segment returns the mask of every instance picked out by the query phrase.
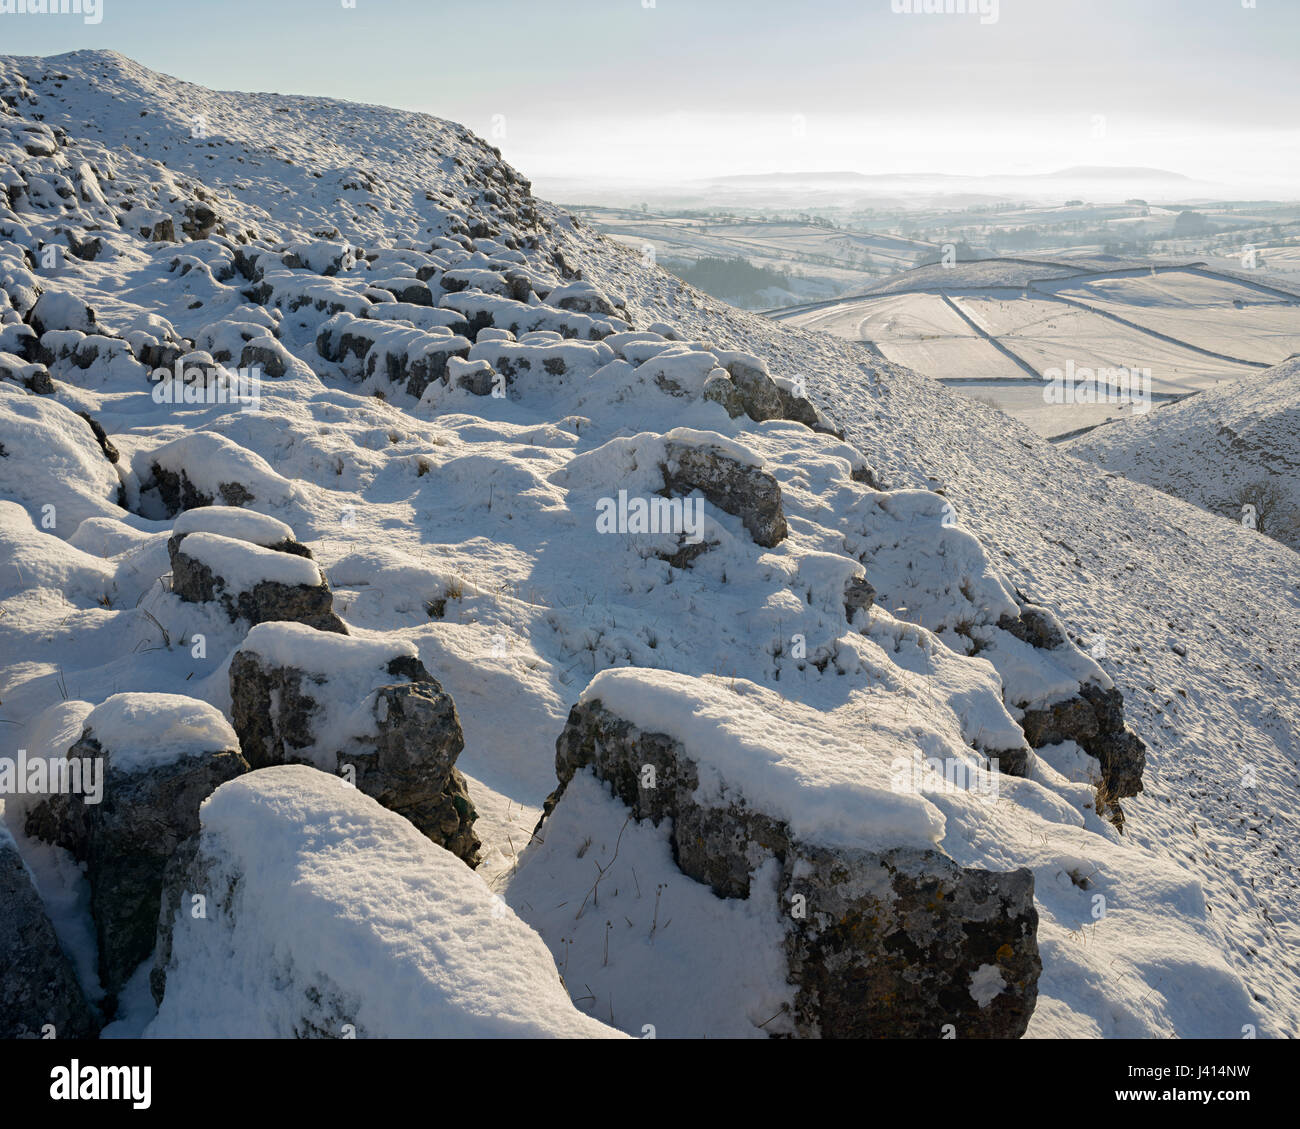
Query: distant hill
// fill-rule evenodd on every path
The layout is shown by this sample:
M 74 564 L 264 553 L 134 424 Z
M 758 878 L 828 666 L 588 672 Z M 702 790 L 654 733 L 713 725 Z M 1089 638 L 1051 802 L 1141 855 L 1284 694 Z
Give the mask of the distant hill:
M 927 172 L 899 172 L 870 174 L 850 171 L 787 171 L 752 174 L 740 174 L 708 178 L 708 183 L 729 184 L 839 183 L 845 184 L 882 183 L 923 180 L 928 181 L 1079 180 L 1154 180 L 1187 181 L 1191 179 L 1183 174 L 1161 169 L 1121 166 L 1076 166 L 1048 173 L 1005 173 L 973 175 Z

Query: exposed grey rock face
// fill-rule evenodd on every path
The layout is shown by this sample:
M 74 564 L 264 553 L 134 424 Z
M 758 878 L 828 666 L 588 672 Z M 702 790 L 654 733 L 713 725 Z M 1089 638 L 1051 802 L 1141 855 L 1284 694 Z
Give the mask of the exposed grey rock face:
M 27 834 L 61 845 L 87 866 L 92 915 L 98 939 L 100 980 L 109 998 L 105 1011 L 111 1016 L 115 997 L 137 967 L 154 949 L 164 874 L 168 862 L 186 840 L 197 832 L 199 804 L 221 784 L 248 770 L 248 764 L 237 748 L 217 748 L 203 753 L 153 761 L 147 747 L 142 758 L 130 755 L 136 750 L 103 748 L 89 726 L 68 752 L 68 758 L 104 758 L 104 792 L 101 804 L 86 804 L 80 795 L 54 795 L 32 809 L 27 818 Z
M 145 485 L 155 486 L 168 514 L 175 515 L 189 509 L 212 505 L 215 500 L 213 496 L 197 488 L 188 477 L 184 469 L 171 471 L 153 462 L 150 469 L 151 481 Z M 233 481 L 219 484 L 218 490 L 222 504 L 234 506 L 246 505 L 256 498 L 244 484 Z
M 719 403 L 726 410 L 729 417 L 734 419 L 746 413 L 745 405 L 739 389 L 732 380 L 719 372 L 706 380 L 701 393 L 703 399 Z
M 1003 616 L 997 625 L 1035 648 L 1051 650 L 1068 645 L 1068 639 L 1063 628 L 1055 616 L 1045 609 L 1033 604 L 1022 604 L 1019 617 Z
M 28 362 L 21 357 L 5 352 L 0 352 L 0 379 L 13 381 L 35 394 L 42 395 L 54 394 L 55 388 L 47 368 L 44 364 Z
M 471 346 L 467 339 L 455 336 L 434 339 L 415 354 L 406 352 L 386 350 L 377 346 L 371 350 L 366 359 L 366 376 L 385 375 L 394 383 L 404 386 L 406 392 L 418 399 L 433 382 L 446 382 L 448 361 L 454 357 L 466 359 Z
M 0 827 L 0 973 L 0 1038 L 42 1038 L 43 1029 L 51 1024 L 56 1038 L 87 1038 L 95 1035 L 98 1023 L 85 998 L 71 964 L 62 951 L 39 894 L 33 884 L 11 836 Z
M 105 430 L 101 424 L 86 412 L 76 413 L 88 424 L 104 456 L 112 463 L 118 463 L 120 456 L 118 449 L 109 439 Z
M 281 344 L 268 334 L 250 341 L 243 347 L 239 360 L 240 367 L 249 369 L 256 368 L 269 377 L 278 378 L 285 375 L 291 355 Z
M 166 864 L 163 873 L 159 915 L 157 921 L 153 962 L 149 975 L 150 991 L 155 1003 L 161 1005 L 165 992 L 167 971 L 170 961 L 177 914 L 183 909 L 186 899 L 199 892 L 202 887 L 195 881 L 194 864 L 199 844 L 199 834 L 183 841 Z
M 1017 1038 L 1025 1032 L 1035 1004 L 1041 964 L 1037 944 L 1032 871 L 1000 873 L 961 867 L 939 850 L 897 849 L 882 852 L 825 846 L 798 840 L 784 823 L 751 808 L 734 792 L 725 806 L 708 806 L 697 800 L 698 767 L 688 748 L 670 736 L 642 731 L 593 701 L 575 706 L 557 743 L 558 788 L 544 807 L 543 822 L 576 772 L 590 765 L 638 819 L 671 820 L 670 842 L 679 869 L 723 897 L 749 898 L 751 871 L 774 856 L 781 868 L 773 914 L 790 915 L 785 943 L 789 981 L 797 987 L 792 1018 L 798 1035 L 806 1037 L 940 1038 L 949 1023 L 959 1038 Z M 795 896 L 804 898 L 805 915 L 789 914 Z M 655 787 L 643 787 L 645 766 L 654 766 Z
M 477 816 L 464 777 L 454 765 L 465 744 L 454 702 L 418 659 L 397 649 L 383 664 L 377 663 L 371 682 L 359 689 L 355 679 L 332 679 L 328 672 L 308 671 L 279 663 L 251 649 L 241 649 L 231 658 L 230 677 L 233 722 L 245 755 L 254 769 L 289 763 L 310 763 L 322 768 L 322 757 L 337 756 L 338 770 L 350 765 L 357 788 L 409 820 L 426 836 L 476 867 L 480 842 L 472 828 Z M 377 684 L 370 710 L 373 721 L 371 735 L 354 739 L 347 748 L 321 749 L 322 721 L 328 705 L 361 708 L 370 692 L 368 685 Z
M 813 430 L 833 434 L 842 439 L 843 433 L 835 429 L 818 411 L 797 385 L 788 380 L 775 381 L 768 371 L 765 360 L 748 354 L 724 351 L 717 355 L 729 374 L 740 395 L 745 413 L 758 422 L 775 419 L 783 419 L 801 423 Z
M 412 396 L 420 397 L 432 382 L 446 380 L 449 361 L 454 357 L 467 358 L 471 347 L 468 338 L 447 332 L 430 332 L 390 322 L 375 321 L 340 312 L 321 326 L 316 338 L 316 350 L 324 358 L 340 365 L 352 380 L 381 376 L 401 386 Z M 428 290 L 427 284 L 410 281 Z
M 873 489 L 880 489 L 880 483 L 873 469 L 869 466 L 864 464 L 854 468 L 851 472 L 851 479 L 856 482 L 866 485 Z
M 217 213 L 207 205 L 202 203 L 192 204 L 186 203 L 185 208 L 185 218 L 182 222 L 182 229 L 185 235 L 192 240 L 204 240 L 220 223 Z
M 143 239 L 149 242 L 176 242 L 174 222 L 172 218 L 167 217 L 159 219 L 147 221 L 146 225 L 137 229 Z
M 845 611 L 848 622 L 852 624 L 859 611 L 869 611 L 874 604 L 877 590 L 864 578 L 852 578 L 845 587 Z
M 725 366 L 739 394 L 745 413 L 756 422 L 786 418 L 780 390 L 767 372 L 751 364 L 738 360 L 733 360 Z
M 253 625 L 274 621 L 298 622 L 325 631 L 348 634 L 346 626 L 333 610 L 331 589 L 323 574 L 317 569 L 318 583 L 287 583 L 267 578 L 244 590 L 235 590 L 208 564 L 185 551 L 184 544 L 190 535 L 168 539 L 172 566 L 172 591 L 183 600 L 192 603 L 216 602 L 222 606 L 232 623 L 242 619 Z M 311 553 L 297 542 L 287 541 L 265 549 L 249 544 L 242 550 L 251 556 L 278 551 L 310 559 Z
M 378 279 L 372 285 L 390 292 L 396 301 L 419 306 L 432 307 L 435 303 L 428 283 L 415 278 Z
M 1143 740 L 1126 725 L 1121 691 L 1088 681 L 1081 686 L 1078 696 L 1045 708 L 1027 710 L 1020 724 L 1031 747 L 1036 748 L 1069 740 L 1076 743 L 1099 762 L 1102 772 L 1098 811 L 1109 809 L 1110 817 L 1122 828 L 1123 814 L 1117 800 L 1141 793 L 1146 748 Z M 1052 650 L 1073 646 L 1058 620 L 1048 610 L 1026 602 L 1018 617 L 1003 617 L 997 626 L 1036 648 Z
M 787 536 L 788 530 L 783 511 L 780 488 L 775 478 L 758 467 L 747 465 L 730 456 L 720 447 L 702 446 L 669 439 L 665 445 L 665 461 L 662 467 L 665 494 L 687 494 L 698 489 L 711 504 L 740 518 L 753 539 L 760 546 L 773 547 Z
M 488 362 L 482 360 L 473 362 L 461 361 L 454 378 L 455 386 L 478 396 L 487 396 L 491 394 L 496 382 L 496 373 Z
M 812 430 L 838 434 L 834 429 L 824 425 L 811 401 L 777 384 L 776 388 L 780 401 L 780 418 L 792 420 L 803 423 Z
M 1118 822 L 1122 824 L 1122 815 L 1115 801 L 1143 791 L 1142 776 L 1145 764 L 1145 743 L 1125 724 L 1122 693 L 1114 687 L 1107 689 L 1093 683 L 1081 686 L 1079 696 L 1043 709 L 1027 710 L 1020 724 L 1031 746 L 1035 748 L 1072 740 L 1099 762 L 1103 775 L 1101 791 Z

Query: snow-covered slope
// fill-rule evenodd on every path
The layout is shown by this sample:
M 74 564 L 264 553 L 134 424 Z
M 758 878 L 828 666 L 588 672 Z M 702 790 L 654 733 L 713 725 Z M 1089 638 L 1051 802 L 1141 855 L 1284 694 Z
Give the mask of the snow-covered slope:
M 1157 411 L 1144 420 L 1128 420 L 1100 427 L 1063 444 L 1066 450 L 1135 481 L 1142 482 L 1230 519 L 1250 526 L 1300 550 L 1300 360 L 1291 360 L 1275 368 L 1208 390 Z
M 1292 813 L 1299 719 L 1297 556 L 1147 488 L 1099 473 L 991 412 L 834 338 L 782 327 L 711 301 L 538 200 L 483 142 L 437 119 L 314 99 L 219 94 L 153 74 L 114 54 L 87 52 L 45 60 L 0 58 L 0 143 L 8 159 L 0 210 L 1 352 L 15 358 L 0 386 L 0 528 L 10 564 L 0 569 L 5 740 L 57 756 L 91 705 L 127 689 L 191 695 L 230 712 L 229 659 L 249 629 L 210 602 L 183 601 L 165 580 L 176 512 L 204 500 L 243 506 L 285 523 L 315 555 L 350 634 L 408 642 L 457 704 L 484 859 L 478 871 L 546 941 L 578 1007 L 629 1033 L 761 1035 L 782 1029 L 781 923 L 752 903 L 720 898 L 677 871 L 662 825 L 629 824 L 625 807 L 588 778 L 575 779 L 535 841 L 529 836 L 556 781 L 555 744 L 569 709 L 605 668 L 638 667 L 631 701 L 735 702 L 736 720 L 718 722 L 766 766 L 751 796 L 773 804 L 784 779 L 805 780 L 812 828 L 827 831 L 817 758 L 799 761 L 801 743 L 840 751 L 838 770 L 856 772 L 864 844 L 874 829 L 939 847 L 963 867 L 1033 871 L 1043 969 L 1029 1035 L 1179 1036 L 1293 1033 L 1300 1011 Z M 1124 801 L 1124 834 L 1097 812 L 1095 762 L 1067 743 L 1028 753 L 1022 728 L 1029 711 L 1067 700 L 1083 683 L 1122 690 L 1129 721 L 1149 746 L 1144 793 Z M 603 499 L 651 499 L 702 461 L 752 492 L 704 505 L 696 543 L 654 529 L 601 532 Z M 1024 776 L 1002 775 L 994 804 L 970 793 L 897 796 L 886 771 L 901 755 L 983 765 L 986 756 L 1024 760 Z M 257 405 L 160 400 L 148 371 L 181 357 L 206 369 L 262 364 Z M 97 995 L 66 857 L 11 825 L 91 995 Z M 1023 646 L 998 625 L 1029 601 L 1054 609 L 1083 648 Z M 863 574 L 877 593 L 874 609 L 845 605 Z M 600 871 L 600 914 L 574 911 Z M 751 697 L 780 723 L 745 722 Z M 145 1005 L 117 1033 L 144 1027 Z

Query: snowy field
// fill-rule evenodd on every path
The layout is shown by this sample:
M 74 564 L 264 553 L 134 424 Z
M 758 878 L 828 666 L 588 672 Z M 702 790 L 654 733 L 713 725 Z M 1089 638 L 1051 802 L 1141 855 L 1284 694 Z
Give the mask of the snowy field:
M 1078 402 L 1058 405 L 1045 401 L 1036 380 L 1071 363 L 1077 368 L 1149 370 L 1151 393 L 1157 403 L 1246 377 L 1300 352 L 1300 299 L 1285 296 L 1263 281 L 1166 268 L 1157 273 L 1120 270 L 1067 278 L 1063 267 L 991 262 L 959 265 L 955 273 L 936 266 L 906 273 L 881 288 L 882 296 L 831 303 L 775 316 L 784 323 L 869 343 L 881 355 L 971 395 L 990 399 L 1042 436 L 1059 436 L 1133 413 L 1131 405 Z M 996 288 L 982 291 L 968 285 L 976 280 Z M 902 292 L 910 282 L 918 291 Z

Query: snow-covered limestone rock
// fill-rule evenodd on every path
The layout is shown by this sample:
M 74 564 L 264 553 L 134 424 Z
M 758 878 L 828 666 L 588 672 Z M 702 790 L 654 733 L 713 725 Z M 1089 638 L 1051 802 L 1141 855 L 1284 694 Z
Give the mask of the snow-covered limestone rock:
M 122 989 L 136 968 L 153 950 L 165 867 L 184 842 L 198 830 L 199 805 L 217 786 L 248 770 L 234 731 L 219 711 L 205 702 L 170 694 L 124 693 L 109 698 L 87 715 L 81 738 L 67 750 L 67 760 L 81 762 L 83 773 L 97 773 L 102 792 L 98 802 L 85 802 L 89 795 L 65 793 L 52 796 L 27 813 L 27 834 L 60 845 L 85 864 L 99 951 L 99 977 L 110 998 Z
M 180 881 L 163 1004 L 145 1035 L 159 1037 L 222 1034 L 290 1038 L 399 1037 L 612 1037 L 618 1033 L 579 1012 L 569 999 L 549 951 L 533 931 L 469 868 L 421 835 L 411 824 L 337 777 L 300 765 L 262 769 L 219 789 L 202 808 L 197 852 Z M 202 918 L 193 914 L 194 896 L 204 898 Z
M 708 434 L 678 429 L 665 436 L 663 472 L 665 493 L 686 495 L 697 489 L 711 503 L 726 512 L 738 516 L 758 546 L 773 547 L 785 538 L 787 530 L 779 485 L 771 474 L 763 470 L 757 460 L 739 445 Z
M 801 1036 L 938 1038 L 948 1023 L 964 1038 L 1016 1038 L 1024 1033 L 1034 1008 L 1040 970 L 1033 872 L 963 868 L 933 843 L 940 829 L 923 797 L 898 792 L 885 758 L 867 748 L 858 752 L 814 732 L 801 733 L 772 709 L 775 703 L 749 684 L 740 688 L 660 672 L 606 671 L 590 684 L 557 742 L 556 765 L 560 786 L 547 803 L 548 814 L 564 803 L 565 790 L 578 772 L 592 770 L 639 821 L 669 822 L 673 858 L 682 872 L 723 898 L 769 897 L 768 918 L 786 918 L 783 948 L 794 996 L 790 1009 L 794 1033 Z M 772 859 L 777 866 L 776 889 L 753 890 L 753 878 Z
M 40 896 L 8 830 L 0 824 L 0 954 L 0 1038 L 41 1038 L 51 1027 L 56 1038 L 88 1038 L 97 1030 L 96 1017 L 87 1003 L 73 967 L 61 949 Z
M 287 763 L 308 763 L 330 773 L 343 773 L 360 790 L 412 822 L 422 833 L 472 866 L 478 863 L 479 840 L 472 829 L 477 816 L 463 776 L 454 766 L 465 742 L 453 701 L 421 663 L 412 645 L 401 641 L 365 640 L 325 634 L 297 624 L 267 623 L 254 628 L 230 661 L 230 689 L 233 721 L 245 757 L 254 768 Z
M 310 555 L 295 550 L 303 548 L 288 537 L 267 548 L 247 540 L 204 531 L 175 535 L 168 541 L 172 567 L 172 590 L 184 601 L 192 603 L 217 602 L 232 622 L 242 620 L 254 625 L 274 621 L 294 621 L 325 631 L 347 634 L 347 628 L 333 610 L 333 598 L 327 579 Z M 282 548 L 279 542 L 286 540 L 295 548 Z

